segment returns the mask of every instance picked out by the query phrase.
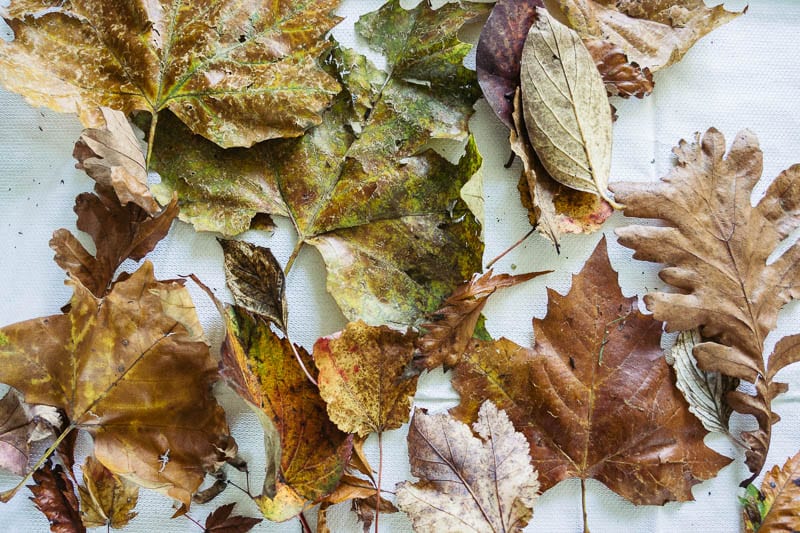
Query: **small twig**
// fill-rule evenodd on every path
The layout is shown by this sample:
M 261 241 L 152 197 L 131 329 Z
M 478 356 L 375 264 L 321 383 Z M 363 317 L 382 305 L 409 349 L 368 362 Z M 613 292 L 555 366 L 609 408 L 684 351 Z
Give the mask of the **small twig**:
M 313 377 L 308 370 L 296 348 L 294 344 L 289 337 L 288 331 L 284 330 L 284 334 L 288 343 L 289 343 L 296 359 L 308 380 L 316 387 L 318 387 L 318 383 Z
M 302 529 L 304 533 L 313 533 L 311 529 L 303 512 L 301 511 L 298 516 L 299 519 L 301 523 Z
M 246 490 L 234 482 L 230 480 L 227 480 L 227 483 L 232 486 L 239 490 L 245 494 L 252 499 L 255 500 L 255 498 L 249 489 L 249 479 L 248 482 L 248 489 Z
M 590 533 L 588 526 L 588 518 L 587 509 L 586 494 L 585 479 L 582 478 L 581 481 L 582 505 L 583 519 L 583 533 Z
M 201 524 L 196 520 L 191 517 L 190 515 L 186 514 L 182 515 L 185 517 L 204 531 L 206 530 L 205 526 Z
M 510 247 L 495 258 L 485 267 L 485 271 L 486 270 L 490 269 L 494 264 L 505 256 L 518 246 L 520 245 L 529 237 L 535 232 L 536 228 L 532 228 L 528 233 Z

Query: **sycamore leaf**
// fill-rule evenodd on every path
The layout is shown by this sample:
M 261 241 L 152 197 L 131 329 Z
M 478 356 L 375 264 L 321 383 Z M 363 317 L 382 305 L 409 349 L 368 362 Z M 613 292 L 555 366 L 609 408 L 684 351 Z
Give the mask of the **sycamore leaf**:
M 611 113 L 602 79 L 594 64 L 593 60 L 577 33 L 557 21 L 540 8 L 538 19 L 530 29 L 522 54 L 521 84 L 524 116 L 530 141 L 542 163 L 553 179 L 571 188 L 596 194 L 614 206 L 614 202 L 608 198 L 606 191 L 611 167 L 612 127 Z
M 329 417 L 342 431 L 357 434 L 362 437 L 374 432 L 380 433 L 387 430 L 398 428 L 408 420 L 419 374 L 409 368 L 415 352 L 416 334 L 410 331 L 405 333 L 384 326 L 374 327 L 360 321 L 348 324 L 344 330 L 333 335 L 319 339 L 314 346 L 314 361 L 319 371 L 319 391 L 326 403 Z
M 188 506 L 207 471 L 217 470 L 228 455 L 235 454 L 236 445 L 230 436 L 224 413 L 212 395 L 211 386 L 217 378 L 217 366 L 201 336 L 203 331 L 188 332 L 187 327 L 196 321 L 194 308 L 183 303 L 181 314 L 171 308 L 170 301 L 191 302 L 182 281 L 155 281 L 151 262 L 145 262 L 137 272 L 117 282 L 104 298 L 98 299 L 74 277 L 68 282 L 75 290 L 68 313 L 21 322 L 1 329 L 5 341 L 0 348 L 0 366 L 4 368 L 2 380 L 20 391 L 27 402 L 50 405 L 64 410 L 70 423 L 61 438 L 76 430 L 85 430 L 94 437 L 94 455 L 105 468 L 142 486 L 160 491 Z M 2 494 L 6 501 L 16 489 Z
M 39 510 L 46 516 L 50 523 L 50 531 L 54 533 L 85 533 L 86 529 L 81 521 L 78 498 L 75 493 L 74 485 L 60 465 L 53 466 L 49 458 L 33 475 L 33 480 L 36 484 L 27 486 L 35 496 L 31 499 Z
M 88 456 L 82 468 L 83 480 L 83 485 L 78 487 L 82 504 L 81 514 L 83 524 L 89 528 L 100 527 L 123 528 L 138 514 L 133 511 L 138 501 L 139 487 L 132 483 L 111 472 L 92 456 Z
M 104 125 L 100 128 L 89 128 L 84 130 L 75 145 L 73 156 L 78 161 L 76 168 L 83 170 L 102 187 L 112 189 L 123 206 L 133 202 L 143 209 L 149 216 L 155 216 L 160 210 L 147 185 L 147 177 L 146 162 L 138 141 L 124 113 L 107 108 L 101 108 Z
M 29 405 L 22 402 L 18 393 L 10 389 L 0 401 L 0 469 L 22 476 L 29 472 L 30 443 L 53 436 L 55 430 L 61 427 L 62 423 L 61 418 L 56 410 L 48 406 Z
M 743 515 L 746 533 L 792 532 L 800 530 L 800 452 L 793 457 L 788 459 L 782 468 L 776 465 L 765 475 L 760 491 L 752 485 L 748 486 L 747 497 L 742 499 L 745 506 Z
M 61 112 L 78 112 L 86 126 L 97 125 L 97 107 L 106 106 L 128 113 L 141 109 L 154 115 L 168 108 L 194 131 L 222 146 L 247 146 L 266 139 L 298 135 L 320 121 L 320 116 L 338 90 L 337 82 L 320 68 L 316 59 L 328 47 L 323 37 L 340 19 L 332 15 L 340 0 L 294 1 L 216 2 L 189 0 L 177 4 L 166 0 L 127 4 L 123 7 L 113 0 L 44 0 L 36 3 L 12 0 L 4 19 L 14 33 L 14 41 L 0 43 L 0 84 L 23 95 L 33 106 L 46 106 Z
M 667 356 L 667 362 L 674 368 L 676 375 L 676 384 L 688 402 L 690 411 L 697 417 L 708 431 L 723 433 L 729 435 L 728 425 L 732 410 L 726 401 L 727 394 L 735 390 L 738 386 L 739 380 L 713 372 L 705 372 L 697 367 L 697 362 L 692 353 L 695 346 L 703 342 L 698 330 L 688 330 L 680 333 L 675 344 Z
M 771 426 L 780 419 L 769 407 L 774 397 L 787 389 L 773 379 L 782 368 L 800 359 L 799 335 L 780 340 L 765 363 L 764 346 L 768 333 L 776 327 L 778 313 L 783 305 L 800 295 L 800 245 L 795 242 L 776 260 L 767 262 L 777 247 L 800 223 L 800 165 L 793 166 L 775 178 L 757 205 L 751 203 L 752 192 L 762 173 L 763 155 L 754 134 L 746 130 L 738 134 L 727 156 L 725 139 L 719 131 L 711 129 L 693 143 L 682 142 L 674 151 L 678 164 L 659 184 L 621 184 L 613 188 L 626 206 L 626 216 L 663 220 L 663 226 L 633 226 L 618 229 L 621 244 L 635 250 L 634 258 L 667 264 L 660 272 L 661 278 L 678 289 L 675 293 L 654 292 L 645 296 L 645 303 L 657 319 L 665 321 L 669 332 L 698 328 L 706 342 L 695 345 L 693 354 L 701 370 L 716 373 L 755 384 L 755 396 L 742 391 L 729 391 L 725 400 L 737 412 L 755 415 L 759 428 L 742 435 L 749 448 L 746 462 L 754 476 L 762 470 L 770 440 Z
M 321 500 L 335 490 L 343 474 L 353 449 L 353 437 L 342 432 L 328 419 L 325 402 L 295 361 L 295 356 L 288 340 L 277 337 L 266 322 L 254 319 L 244 308 L 232 307 L 225 312 L 227 334 L 222 347 L 222 373 L 227 382 L 247 403 L 259 417 L 265 432 L 265 448 L 267 456 L 267 473 L 262 494 L 255 499 L 263 515 L 271 521 L 284 521 L 294 517 L 311 504 Z M 311 357 L 299 346 L 297 351 L 307 367 L 312 368 Z
M 230 503 L 221 506 L 207 516 L 205 523 L 205 533 L 246 533 L 264 520 L 262 519 L 237 515 L 231 516 L 236 503 Z
M 465 2 L 431 10 L 426 1 L 408 12 L 393 0 L 374 13 L 363 17 L 357 28 L 371 46 L 386 50 L 390 75 L 383 75 L 361 56 L 346 50 L 334 50 L 327 67 L 336 69 L 344 89 L 324 115 L 322 124 L 301 138 L 267 142 L 246 151 L 224 151 L 190 135 L 175 119 L 162 118 L 152 159 L 163 181 L 154 193 L 162 203 L 177 191 L 184 217 L 198 227 L 233 234 L 246 230 L 254 213 L 262 212 L 289 217 L 298 233 L 298 251 L 308 243 L 321 253 L 328 271 L 327 287 L 347 318 L 375 324 L 409 325 L 438 306 L 443 298 L 481 266 L 480 227 L 459 193 L 480 168 L 481 158 L 466 129 L 479 93 L 474 74 L 462 65 L 469 46 L 456 37 L 464 23 L 487 11 L 487 6 Z M 466 151 L 458 164 L 453 164 L 425 146 L 433 138 L 468 140 Z
M 536 272 L 518 275 L 500 274 L 495 276 L 490 270 L 484 274 L 474 274 L 472 278 L 458 287 L 444 302 L 442 307 L 431 315 L 434 321 L 420 325 L 427 332 L 418 339 L 417 346 L 422 354 L 415 361 L 427 370 L 443 365 L 447 368 L 454 366 L 459 361 L 475 331 L 476 326 L 489 297 L 498 289 L 511 287 L 550 272 Z
M 486 401 L 481 407 L 473 427 L 479 438 L 475 437 L 469 427 L 444 414 L 428 415 L 424 410 L 416 409 L 408 435 L 409 457 L 413 475 L 421 479 L 417 483 L 403 482 L 397 486 L 397 501 L 400 509 L 409 514 L 415 531 L 463 532 L 467 530 L 479 532 L 521 532 L 532 516 L 532 508 L 539 491 L 537 473 L 531 465 L 528 445 L 523 434 L 516 432 L 508 416 L 491 402 Z
M 654 72 L 679 61 L 697 41 L 711 31 L 742 14 L 727 12 L 721 4 L 711 8 L 706 6 L 704 0 L 549 0 L 564 18 L 568 25 L 578 32 L 585 39 L 602 39 L 619 46 L 633 63 Z
M 452 411 L 459 420 L 474 421 L 480 405 L 488 399 L 507 412 L 512 422 L 525 434 L 531 446 L 531 457 L 545 491 L 566 478 L 595 479 L 637 505 L 692 500 L 691 486 L 712 477 L 731 460 L 706 447 L 702 441 L 707 432 L 689 410 L 687 404 L 674 385 L 674 379 L 660 349 L 661 323 L 638 311 L 636 298 L 624 298 L 607 256 L 605 240 L 601 241 L 579 274 L 575 275 L 567 297 L 550 290 L 547 317 L 533 321 L 535 343 L 533 348 L 524 348 L 506 339 L 491 342 L 475 341 L 456 370 L 452 384 L 461 396 L 461 404 Z

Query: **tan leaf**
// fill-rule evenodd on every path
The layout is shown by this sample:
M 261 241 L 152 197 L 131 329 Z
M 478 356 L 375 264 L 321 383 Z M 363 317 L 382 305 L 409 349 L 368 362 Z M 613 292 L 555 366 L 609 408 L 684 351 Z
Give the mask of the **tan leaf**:
M 498 410 L 492 402 L 486 402 L 481 407 L 473 429 L 480 438 L 475 437 L 469 427 L 445 414 L 428 415 L 424 410 L 416 409 L 408 435 L 408 444 L 412 473 L 421 480 L 415 483 L 403 482 L 397 486 L 397 501 L 400 509 L 409 514 L 415 531 L 435 531 L 458 533 L 469 530 L 479 532 L 521 532 L 532 516 L 532 508 L 539 491 L 537 473 L 531 465 L 528 445 L 523 434 L 516 432 L 506 413 Z
M 265 139 L 300 135 L 305 129 L 320 122 L 320 114 L 339 90 L 337 82 L 322 70 L 316 60 L 329 45 L 323 37 L 340 19 L 332 14 L 340 0 L 253 2 L 211 2 L 207 0 L 188 0 L 176 4 L 167 0 L 121 4 L 113 0 L 45 0 L 34 2 L 13 0 L 4 19 L 14 33 L 14 41 L 0 43 L 0 81 L 7 89 L 20 93 L 34 106 L 46 106 L 61 112 L 79 112 L 87 127 L 98 124 L 97 107 L 106 106 L 128 113 L 139 109 L 155 115 L 168 108 L 194 131 L 222 146 L 248 146 Z
M 104 107 L 100 109 L 104 120 L 104 126 L 99 128 L 86 128 L 75 145 L 73 156 L 78 161 L 76 168 L 83 170 L 103 188 L 112 188 L 123 207 L 130 202 L 135 203 L 151 216 L 155 216 L 160 210 L 147 185 L 147 173 L 145 159 L 137 139 L 124 113 Z
M 398 428 L 409 419 L 412 399 L 416 391 L 418 372 L 409 369 L 415 350 L 416 335 L 411 332 L 404 333 L 384 326 L 374 327 L 360 321 L 349 323 L 343 331 L 318 340 L 314 347 L 314 360 L 319 370 L 319 382 L 320 394 L 327 404 L 327 410 L 331 420 L 343 431 L 361 436 Z
M 793 457 L 788 459 L 781 469 L 777 464 L 765 475 L 760 491 L 756 490 L 753 499 L 745 499 L 745 507 L 743 515 L 746 533 L 794 532 L 800 530 L 800 452 Z M 755 488 L 751 485 L 748 489 L 748 493 Z
M 500 274 L 495 276 L 491 270 L 483 274 L 474 274 L 472 278 L 458 287 L 445 301 L 440 309 L 431 315 L 434 321 L 419 326 L 427 332 L 418 339 L 417 346 L 422 356 L 415 361 L 425 368 L 430 369 L 443 365 L 447 368 L 454 366 L 460 359 L 472 337 L 480 315 L 489 298 L 497 289 L 510 287 L 550 272 L 536 272 L 518 275 Z
M 758 430 L 742 434 L 748 446 L 747 463 L 754 476 L 761 472 L 769 445 L 772 424 L 778 421 L 770 406 L 773 399 L 787 387 L 772 380 L 779 370 L 800 359 L 799 336 L 781 339 L 765 363 L 764 344 L 768 334 L 776 327 L 778 312 L 784 304 L 800 295 L 800 245 L 795 243 L 773 262 L 767 262 L 777 247 L 800 223 L 800 165 L 793 166 L 775 179 L 756 206 L 751 203 L 752 192 L 761 175 L 763 155 L 753 132 L 745 131 L 738 134 L 727 156 L 725 139 L 719 131 L 711 129 L 693 143 L 682 142 L 674 151 L 678 164 L 659 184 L 622 184 L 614 187 L 620 201 L 629 204 L 625 211 L 626 216 L 663 220 L 663 226 L 631 226 L 619 229 L 620 243 L 635 250 L 634 258 L 668 264 L 660 271 L 661 278 L 678 289 L 675 293 L 654 292 L 645 296 L 645 303 L 657 319 L 665 321 L 669 332 L 698 328 L 707 341 L 694 346 L 693 353 L 701 370 L 720 374 L 755 384 L 755 396 L 737 390 L 726 395 L 727 402 L 735 411 L 756 416 L 759 426 Z
M 81 516 L 83 524 L 89 528 L 100 527 L 123 528 L 138 514 L 133 511 L 138 501 L 139 487 L 132 483 L 112 473 L 93 457 L 88 456 L 82 468 L 83 476 L 83 485 L 78 487 L 82 504 Z
M 556 181 L 574 189 L 596 194 L 613 205 L 617 205 L 608 197 L 607 188 L 611 166 L 612 130 L 611 114 L 602 78 L 579 35 L 540 10 L 538 18 L 530 30 L 523 51 L 521 73 L 521 82 L 524 116 L 530 140 L 545 169 Z
M 0 364 L 4 369 L 3 380 L 23 393 L 27 402 L 50 405 L 65 410 L 69 423 L 61 438 L 76 430 L 86 430 L 94 437 L 94 456 L 109 470 L 147 488 L 155 489 L 187 505 L 208 471 L 216 470 L 236 448 L 229 432 L 223 411 L 212 395 L 211 386 L 217 378 L 217 366 L 204 342 L 195 339 L 180 322 L 165 313 L 161 291 L 185 292 L 182 281 L 155 281 L 151 262 L 145 262 L 137 272 L 115 284 L 104 298 L 98 299 L 75 278 L 70 280 L 74 293 L 68 313 L 31 320 L 2 328 L 4 342 L 0 348 Z M 5 500 L 14 495 L 15 489 L 2 494 Z

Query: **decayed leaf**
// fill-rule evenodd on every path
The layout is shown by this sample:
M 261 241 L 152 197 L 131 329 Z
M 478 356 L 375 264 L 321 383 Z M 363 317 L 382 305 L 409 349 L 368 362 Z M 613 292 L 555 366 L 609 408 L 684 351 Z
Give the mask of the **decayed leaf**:
M 585 39 L 602 39 L 619 46 L 631 61 L 654 72 L 679 61 L 692 46 L 703 36 L 741 14 L 726 11 L 722 4 L 709 8 L 703 0 L 547 0 L 555 8 L 560 10 L 567 23 Z
M 629 62 L 627 55 L 616 43 L 599 39 L 585 39 L 584 43 L 595 62 L 598 70 L 602 75 L 608 96 L 617 96 L 625 98 L 634 97 L 642 98 L 652 92 L 654 87 L 653 75 L 648 67 L 643 68 L 634 62 Z
M 138 514 L 133 511 L 138 501 L 139 487 L 132 483 L 111 472 L 93 457 L 88 456 L 82 468 L 83 485 L 78 487 L 82 503 L 81 514 L 83 525 L 89 528 L 100 527 L 123 528 Z
M 60 427 L 62 422 L 57 411 L 50 406 L 33 406 L 25 404 L 14 390 L 9 390 L 0 401 L 0 469 L 8 471 L 16 475 L 23 476 L 29 471 L 30 443 L 53 436 L 56 429 Z
M 576 32 L 558 22 L 540 8 L 538 19 L 531 28 L 523 49 L 521 79 L 524 118 L 530 141 L 543 165 L 556 181 L 577 190 L 594 193 L 615 206 L 606 191 L 611 167 L 612 121 L 603 81 L 595 66 L 594 61 Z
M 54 533 L 85 533 L 86 529 L 81 521 L 79 509 L 79 504 L 75 491 L 74 485 L 60 465 L 53 466 L 49 458 L 33 475 L 33 480 L 36 484 L 27 486 L 35 496 L 31 499 L 39 510 L 46 516 L 50 523 L 50 531 Z
M 153 162 L 163 181 L 155 193 L 161 202 L 178 192 L 184 217 L 198 227 L 233 234 L 246 230 L 254 213 L 263 212 L 290 217 L 298 235 L 298 249 L 309 243 L 320 251 L 328 269 L 328 289 L 349 320 L 362 319 L 372 324 L 410 324 L 427 312 L 433 311 L 453 288 L 479 269 L 481 256 L 480 227 L 460 197 L 460 189 L 479 170 L 482 160 L 472 139 L 457 166 L 425 147 L 431 138 L 468 139 L 467 123 L 479 94 L 474 73 L 462 65 L 470 46 L 458 40 L 457 33 L 464 23 L 487 10 L 487 6 L 465 2 L 431 10 L 425 1 L 410 12 L 402 9 L 398 0 L 392 0 L 357 24 L 359 31 L 371 46 L 385 49 L 391 75 L 382 74 L 361 56 L 346 50 L 335 50 L 328 64 L 345 88 L 325 114 L 322 124 L 300 139 L 265 142 L 248 151 L 224 152 L 190 135 L 173 120 L 161 119 Z
M 694 416 L 674 384 L 673 377 L 660 349 L 661 323 L 638 311 L 636 299 L 623 297 L 602 240 L 579 274 L 573 277 L 570 293 L 564 297 L 550 289 L 547 317 L 533 321 L 535 344 L 529 350 L 506 339 L 490 342 L 474 341 L 461 363 L 456 367 L 453 385 L 461 397 L 461 404 L 452 411 L 462 421 L 474 421 L 481 403 L 491 399 L 529 439 L 532 460 L 545 491 L 566 478 L 596 479 L 637 505 L 692 500 L 691 487 L 702 480 L 708 479 L 731 461 L 703 445 L 706 431 Z
M 225 314 L 227 333 L 222 349 L 222 373 L 228 383 L 258 415 L 264 428 L 267 459 L 267 472 L 262 495 L 255 499 L 265 517 L 274 521 L 284 521 L 296 516 L 309 504 L 319 501 L 334 491 L 343 475 L 352 451 L 353 438 L 342 432 L 328 419 L 325 403 L 316 387 L 312 385 L 295 361 L 293 351 L 286 339 L 280 339 L 264 321 L 257 321 L 243 309 L 232 307 Z M 310 356 L 301 348 L 296 348 L 308 368 L 313 367 Z
M 147 177 L 146 162 L 138 141 L 131 128 L 124 113 L 107 108 L 100 108 L 104 123 L 103 127 L 85 129 L 75 145 L 73 155 L 78 162 L 76 168 L 83 170 L 102 187 L 112 189 L 123 206 L 131 202 L 135 203 L 151 216 L 155 216 L 160 210 L 147 185 Z
M 774 262 L 766 263 L 774 250 L 800 223 L 800 165 L 796 165 L 776 177 L 756 206 L 751 205 L 751 192 L 761 176 L 763 155 L 754 134 L 748 131 L 739 133 L 726 157 L 725 139 L 719 131 L 711 129 L 694 143 L 683 142 L 674 150 L 678 164 L 659 184 L 621 184 L 614 189 L 625 204 L 627 216 L 665 220 L 665 227 L 633 226 L 619 229 L 620 243 L 635 250 L 634 258 L 668 264 L 660 271 L 661 278 L 678 289 L 676 293 L 653 292 L 645 296 L 645 302 L 656 318 L 666 322 L 668 331 L 679 331 L 698 328 L 707 341 L 694 346 L 693 353 L 701 370 L 718 373 L 755 384 L 755 396 L 739 390 L 726 394 L 726 401 L 735 411 L 756 416 L 760 428 L 742 435 L 748 446 L 747 463 L 754 476 L 761 472 L 769 445 L 771 426 L 780 419 L 769 407 L 775 396 L 786 390 L 786 385 L 774 381 L 775 375 L 783 368 L 800 359 L 800 335 L 780 340 L 765 364 L 764 343 L 769 332 L 776 327 L 778 313 L 783 305 L 800 294 L 800 246 L 796 242 Z
M 746 533 L 753 533 L 757 531 L 766 533 L 773 532 L 785 532 L 790 533 L 800 530 L 800 452 L 793 457 L 788 458 L 782 469 L 776 465 L 765 475 L 760 491 L 751 484 L 748 488 L 748 498 L 742 499 L 745 505 L 743 516 Z
M 141 485 L 164 493 L 188 506 L 206 472 L 218 469 L 228 454 L 235 454 L 235 444 L 230 436 L 223 410 L 211 394 L 211 386 L 217 378 L 217 366 L 201 338 L 191 335 L 184 324 L 197 320 L 193 307 L 184 308 L 181 315 L 166 312 L 170 308 L 164 302 L 176 293 L 186 293 L 182 281 L 155 281 L 151 262 L 145 262 L 137 272 L 116 283 L 105 298 L 98 299 L 74 277 L 68 282 L 74 289 L 69 313 L 31 320 L 1 328 L 0 363 L 3 369 L 3 381 L 22 392 L 27 402 L 51 405 L 64 410 L 70 422 L 65 433 L 86 429 L 94 438 L 94 456 L 109 470 Z M 2 494 L 6 501 L 16 489 Z
M 298 135 L 320 121 L 320 115 L 338 90 L 337 82 L 320 68 L 316 59 L 328 46 L 322 38 L 340 19 L 332 15 L 340 0 L 295 1 L 291 0 L 222 3 L 197 0 L 176 3 L 164 0 L 126 5 L 123 9 L 115 0 L 45 0 L 33 3 L 13 0 L 4 19 L 14 32 L 14 41 L 0 43 L 0 82 L 8 89 L 22 94 L 34 106 L 47 106 L 59 112 L 78 112 L 87 126 L 97 125 L 96 107 L 107 106 L 128 113 L 139 109 L 155 114 L 169 108 L 194 131 L 222 146 L 247 146 L 266 139 Z
M 522 434 L 515 431 L 507 415 L 488 400 L 481 407 L 473 429 L 480 438 L 475 437 L 469 427 L 444 414 L 428 415 L 424 410 L 416 409 L 408 435 L 409 456 L 413 475 L 422 479 L 416 483 L 404 482 L 397 486 L 397 500 L 399 508 L 409 514 L 415 531 L 463 532 L 467 530 L 479 532 L 521 532 L 532 516 L 532 508 L 539 491 L 537 473 L 531 465 L 528 444 Z
M 483 274 L 474 274 L 472 278 L 458 287 L 445 301 L 440 309 L 431 315 L 433 321 L 419 326 L 427 332 L 418 339 L 417 346 L 422 356 L 415 361 L 427 370 L 443 365 L 447 368 L 454 366 L 460 359 L 473 335 L 481 313 L 489 298 L 497 289 L 510 287 L 550 272 L 536 272 L 518 275 L 500 274 L 495 276 L 491 270 Z
M 738 387 L 739 380 L 713 372 L 706 372 L 697 368 L 697 362 L 692 353 L 695 346 L 703 342 L 698 330 L 689 330 L 680 333 L 675 344 L 667 356 L 667 361 L 675 370 L 677 387 L 680 389 L 688 403 L 690 411 L 698 418 L 706 429 L 713 432 L 720 432 L 729 435 L 728 425 L 732 410 L 726 401 L 727 394 Z
M 326 403 L 329 417 L 342 431 L 357 434 L 362 437 L 374 432 L 380 433 L 387 430 L 398 428 L 408 420 L 419 374 L 409 368 L 415 351 L 416 335 L 411 331 L 404 333 L 384 326 L 374 327 L 360 321 L 348 324 L 344 330 L 336 334 L 319 339 L 314 346 L 314 361 L 319 371 L 319 391 Z
M 254 518 L 237 515 L 231 516 L 236 503 L 230 503 L 221 506 L 207 516 L 205 523 L 205 533 L 245 533 L 249 531 L 264 520 L 259 518 Z

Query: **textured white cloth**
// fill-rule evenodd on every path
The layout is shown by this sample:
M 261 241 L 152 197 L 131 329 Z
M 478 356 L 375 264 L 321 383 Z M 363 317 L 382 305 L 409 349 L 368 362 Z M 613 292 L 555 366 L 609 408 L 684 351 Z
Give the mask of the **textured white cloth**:
M 679 64 L 656 74 L 655 94 L 645 99 L 615 102 L 620 117 L 614 127 L 615 139 L 612 180 L 654 180 L 666 173 L 672 164 L 670 150 L 678 141 L 714 125 L 731 141 L 738 131 L 748 127 L 758 134 L 765 154 L 765 173 L 756 196 L 777 173 L 800 160 L 800 40 L 800 3 L 793 0 L 752 0 L 747 14 L 704 38 Z M 0 273 L 0 325 L 57 312 L 71 294 L 47 244 L 54 230 L 64 227 L 75 231 L 74 196 L 93 187 L 91 180 L 73 168 L 72 147 L 82 128 L 75 117 L 30 108 L 19 96 L 0 91 Z M 733 532 L 741 529 L 738 482 L 747 476 L 740 452 L 723 437 L 708 437 L 707 442 L 722 453 L 738 458 L 716 478 L 694 488 L 695 503 L 635 507 L 594 480 L 588 482 L 589 523 L 593 533 L 671 531 Z M 545 286 L 564 293 L 601 236 L 566 236 L 561 255 L 536 235 L 499 262 L 496 271 L 557 270 L 552 274 L 494 296 L 486 309 L 489 332 L 527 346 L 532 341 L 531 316 L 543 317 L 547 309 Z M 530 229 L 516 189 L 520 167 L 502 168 L 509 155 L 506 130 L 481 100 L 471 125 L 485 159 L 486 229 L 486 260 L 492 259 Z M 318 337 L 339 330 L 346 323 L 325 288 L 324 266 L 318 253 L 309 247 L 303 251 L 288 280 L 291 337 L 309 349 Z M 220 248 L 211 234 L 197 234 L 189 225 L 178 223 L 150 257 L 161 279 L 193 272 L 226 298 Z M 572 479 L 560 484 L 539 498 L 529 531 L 581 532 L 580 484 Z M 775 428 L 768 464 L 781 463 L 800 448 L 800 411 L 792 408 L 800 398 L 800 364 L 778 376 L 793 385 L 773 406 L 783 419 Z M 243 457 L 250 462 L 252 487 L 261 487 L 264 463 L 262 432 L 256 419 L 233 394 L 220 386 L 221 397 Z M 640 295 L 665 285 L 656 277 L 656 266 L 631 260 L 631 252 L 616 245 L 613 229 L 629 222 L 617 213 L 605 227 L 612 263 L 619 271 L 623 293 Z M 172 502 L 156 494 L 142 490 L 137 516 L 126 530 L 133 532 L 196 532 L 200 529 L 184 518 L 170 520 Z M 0 506 L 0 531 L 48 531 L 47 522 L 22 492 L 10 503 Z M 384 488 L 410 477 L 404 429 L 385 434 Z M 439 370 L 421 379 L 416 405 L 441 411 L 458 403 L 448 377 Z M 338 12 L 347 18 L 333 33 L 344 45 L 363 47 L 354 37 L 353 24 L 359 15 L 379 7 L 381 0 L 345 0 Z M 295 240 L 290 224 L 281 219 L 273 236 L 250 231 L 244 238 L 271 247 L 280 262 L 286 262 Z M 210 505 L 192 507 L 191 516 L 201 520 L 218 505 L 237 500 L 236 512 L 259 517 L 258 509 L 240 492 L 232 487 Z M 190 283 L 203 326 L 217 347 L 223 326 L 207 298 Z M 345 504 L 330 511 L 333 532 L 357 532 L 361 529 Z M 785 333 L 800 332 L 800 308 L 792 303 L 781 315 L 779 333 L 770 337 L 772 343 Z M 381 517 L 382 532 L 410 531 L 410 521 L 401 513 Z M 254 530 L 298 532 L 297 520 L 281 524 L 263 523 Z M 0 487 L 7 488 L 17 482 L 15 477 L 0 474 Z M 367 445 L 373 464 L 377 463 L 376 443 L 372 438 Z M 727 2 L 730 9 L 744 8 L 743 0 Z M 478 27 L 465 30 L 466 37 L 477 39 Z M 242 485 L 244 477 L 233 471 L 230 477 Z

